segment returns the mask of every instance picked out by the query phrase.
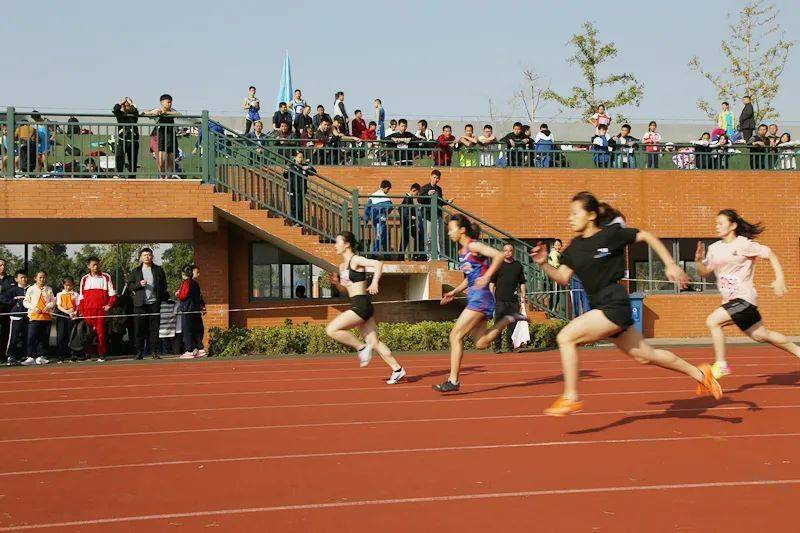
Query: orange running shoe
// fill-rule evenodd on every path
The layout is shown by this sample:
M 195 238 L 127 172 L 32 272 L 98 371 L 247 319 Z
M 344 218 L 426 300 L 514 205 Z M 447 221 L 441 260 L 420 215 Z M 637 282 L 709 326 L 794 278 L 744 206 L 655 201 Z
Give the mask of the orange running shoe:
M 548 409 L 544 410 L 544 414 L 551 416 L 555 416 L 562 417 L 582 411 L 583 406 L 583 402 L 570 400 L 563 396 L 560 396 Z
M 698 369 L 702 372 L 704 379 L 701 385 L 705 392 L 713 396 L 718 401 L 723 395 L 722 389 L 718 381 L 714 377 L 712 367 L 705 363 L 698 366 Z

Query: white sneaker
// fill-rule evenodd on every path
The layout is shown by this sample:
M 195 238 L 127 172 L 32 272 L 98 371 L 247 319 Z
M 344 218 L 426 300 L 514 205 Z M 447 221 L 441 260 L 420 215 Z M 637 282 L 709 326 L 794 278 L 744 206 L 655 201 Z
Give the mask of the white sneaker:
M 358 356 L 360 364 L 360 367 L 365 367 L 370 363 L 372 356 L 372 349 L 371 345 L 367 344 L 363 349 L 358 352 Z
M 35 359 L 35 364 L 40 365 L 45 365 L 49 363 L 49 360 L 42 356 L 40 356 Z
M 99 362 L 105 362 L 106 360 L 106 359 L 102 357 L 98 357 L 96 361 Z
M 387 384 L 392 385 L 398 383 L 402 378 L 406 376 L 406 371 L 401 367 L 398 371 L 393 371 L 390 377 L 386 382 Z
M 28 357 L 20 363 L 23 365 L 28 366 L 36 364 L 36 360 L 32 357 Z
M 179 356 L 179 359 L 192 359 L 196 356 L 192 353 L 194 352 L 188 352 L 188 351 Z
M 207 354 L 206 350 L 202 349 L 201 349 L 197 351 L 196 357 L 205 357 Z

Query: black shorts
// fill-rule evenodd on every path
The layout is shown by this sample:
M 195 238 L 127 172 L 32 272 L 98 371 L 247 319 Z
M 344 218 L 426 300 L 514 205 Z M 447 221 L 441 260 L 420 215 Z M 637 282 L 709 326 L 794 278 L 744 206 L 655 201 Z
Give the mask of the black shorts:
M 374 316 L 374 309 L 370 295 L 357 295 L 352 297 L 351 298 L 351 310 L 356 313 L 359 317 L 365 321 L 369 320 L 370 318 Z
M 176 144 L 175 127 L 165 127 L 163 126 L 158 128 L 158 148 L 159 152 L 174 153 L 176 152 Z
M 722 306 L 728 313 L 733 321 L 741 331 L 745 332 L 763 320 L 757 306 L 751 304 L 745 300 L 737 298 L 724 303 Z
M 597 293 L 589 296 L 591 308 L 600 310 L 612 322 L 621 328 L 623 331 L 611 336 L 616 337 L 633 325 L 632 309 L 629 296 L 624 286 L 618 284 L 614 284 L 603 289 Z

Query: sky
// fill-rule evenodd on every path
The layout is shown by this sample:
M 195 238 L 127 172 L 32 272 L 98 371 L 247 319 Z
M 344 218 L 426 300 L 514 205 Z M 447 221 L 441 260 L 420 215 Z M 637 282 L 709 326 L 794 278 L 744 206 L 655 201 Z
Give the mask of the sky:
M 374 97 L 382 98 L 389 117 L 453 119 L 488 116 L 490 98 L 496 115 L 523 117 L 521 108 L 512 104 L 513 94 L 523 86 L 522 68 L 533 67 L 554 90 L 567 92 L 579 75 L 566 61 L 570 53 L 567 42 L 585 20 L 594 21 L 604 42 L 614 41 L 620 52 L 604 72 L 632 72 L 646 87 L 641 107 L 625 111 L 631 120 L 694 121 L 704 118 L 696 106 L 697 96 L 715 97 L 710 85 L 686 66 L 694 54 L 710 65 L 723 65 L 719 43 L 728 35 L 725 13 L 743 6 L 742 0 L 675 1 L 668 3 L 602 4 L 585 0 L 566 0 L 554 3 L 525 0 L 439 2 L 412 0 L 401 2 L 338 0 L 330 3 L 316 0 L 272 2 L 192 0 L 117 2 L 86 0 L 40 0 L 34 9 L 24 2 L 5 2 L 0 27 L 6 42 L 26 45 L 3 55 L 4 74 L 0 83 L 0 105 L 51 111 L 106 111 L 125 96 L 132 96 L 141 109 L 155 107 L 160 93 L 172 93 L 175 108 L 184 112 L 208 109 L 214 114 L 237 115 L 249 84 L 257 85 L 264 106 L 272 107 L 277 95 L 284 52 L 290 51 L 294 88 L 301 88 L 309 103 L 331 106 L 334 92 L 343 89 L 350 114 L 357 108 L 370 109 Z M 800 48 L 789 61 L 776 102 L 783 123 L 800 123 L 800 110 L 790 99 L 800 83 Z M 791 0 L 777 0 L 783 28 L 789 35 L 800 35 L 800 12 Z M 577 116 L 575 112 L 548 105 L 540 109 L 541 118 Z

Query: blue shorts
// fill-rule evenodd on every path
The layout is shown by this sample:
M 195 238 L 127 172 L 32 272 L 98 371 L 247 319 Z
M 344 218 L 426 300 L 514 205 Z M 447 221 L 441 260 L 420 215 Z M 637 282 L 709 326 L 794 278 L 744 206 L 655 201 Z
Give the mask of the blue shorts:
M 492 319 L 493 317 L 495 304 L 494 296 L 488 288 L 479 289 L 473 288 L 469 288 L 467 291 L 467 303 L 466 308 L 473 311 L 483 313 L 486 319 Z

